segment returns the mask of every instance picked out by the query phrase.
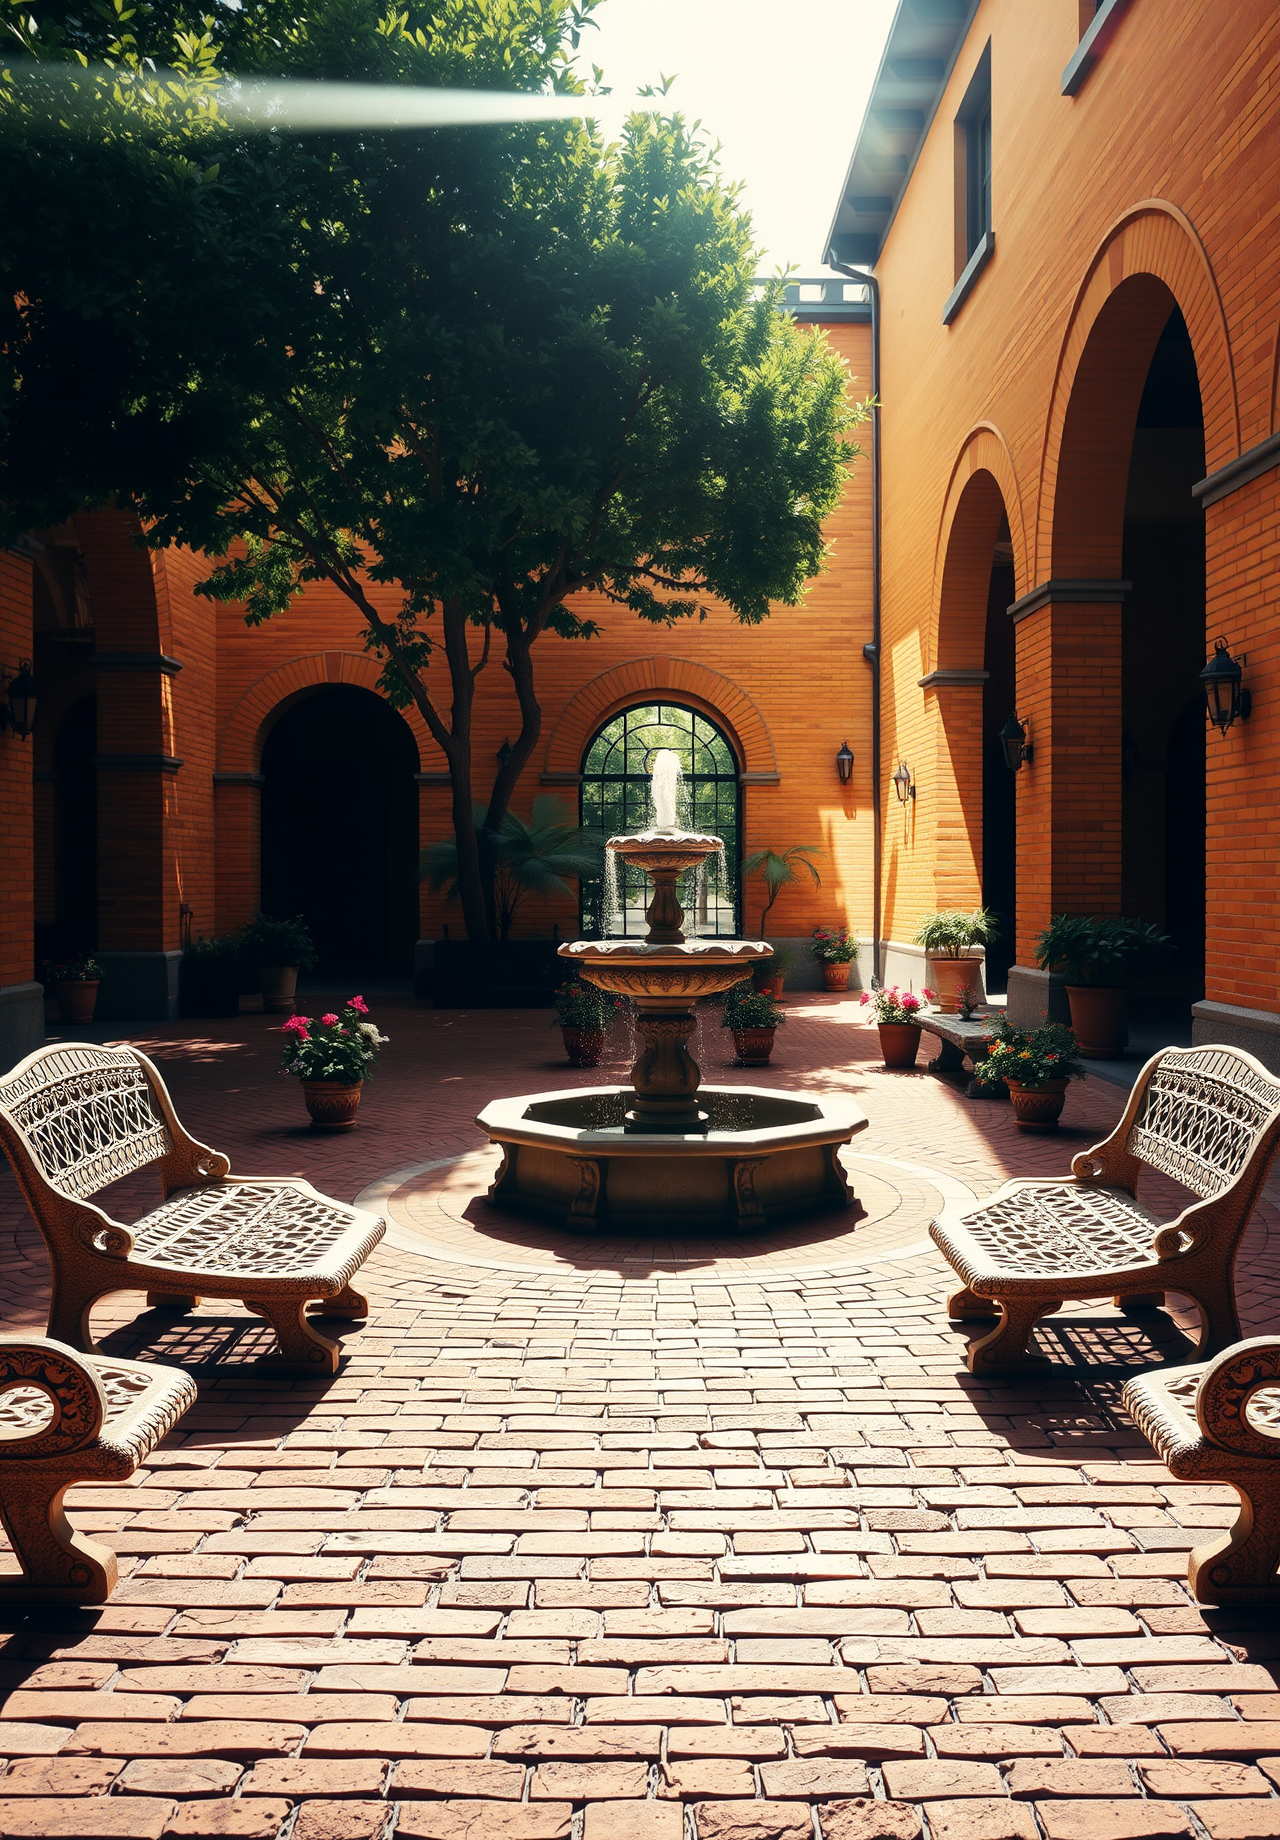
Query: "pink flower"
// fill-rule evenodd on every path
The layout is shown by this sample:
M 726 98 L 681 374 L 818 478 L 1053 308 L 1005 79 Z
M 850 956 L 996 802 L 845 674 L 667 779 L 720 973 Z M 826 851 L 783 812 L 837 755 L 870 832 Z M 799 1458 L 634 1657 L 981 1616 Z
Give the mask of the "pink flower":
M 332 1026 L 338 1023 L 339 1019 L 336 1013 L 331 1012 L 324 1014 L 321 1018 L 321 1023 L 325 1026 Z
M 297 1034 L 301 1040 L 309 1039 L 308 1028 L 310 1018 L 295 1014 L 289 1017 L 282 1026 L 282 1032 Z
M 368 1015 L 368 1008 L 362 996 L 357 995 L 349 999 L 348 1007 L 352 1008 L 362 1015 Z
M 926 988 L 922 989 L 921 996 L 928 1001 L 934 1001 L 936 993 L 932 990 Z
M 908 992 L 903 994 L 899 999 L 901 1007 L 907 1011 L 914 1012 L 920 1008 L 920 999 L 912 993 Z
M 863 1007 L 871 1001 L 871 992 L 864 990 L 860 995 L 860 1003 Z

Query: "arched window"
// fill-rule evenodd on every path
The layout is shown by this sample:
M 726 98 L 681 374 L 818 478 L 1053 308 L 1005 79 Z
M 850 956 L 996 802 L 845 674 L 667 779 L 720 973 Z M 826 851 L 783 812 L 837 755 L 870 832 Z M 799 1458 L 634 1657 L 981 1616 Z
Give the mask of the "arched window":
M 681 896 L 699 935 L 737 936 L 739 929 L 737 868 L 740 858 L 740 791 L 738 765 L 731 744 L 712 720 L 695 710 L 664 702 L 643 704 L 614 716 L 597 731 L 584 755 L 581 801 L 581 823 L 608 836 L 644 829 L 650 823 L 649 778 L 653 757 L 659 749 L 670 748 L 679 755 L 684 773 L 681 825 L 700 832 L 720 836 L 725 843 L 725 870 L 718 887 L 712 876 L 696 891 L 682 887 Z M 618 863 L 618 908 L 607 929 L 611 934 L 637 936 L 647 931 L 643 913 L 651 891 L 645 875 Z M 603 885 L 583 882 L 581 924 L 585 937 L 601 937 L 605 930 Z

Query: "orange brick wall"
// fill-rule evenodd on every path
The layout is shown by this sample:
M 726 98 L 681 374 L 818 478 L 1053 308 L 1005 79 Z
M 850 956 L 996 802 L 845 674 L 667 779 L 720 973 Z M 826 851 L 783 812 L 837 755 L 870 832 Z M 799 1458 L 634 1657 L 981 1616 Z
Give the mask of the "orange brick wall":
M 1209 10 L 1170 0 L 1134 0 L 1078 96 L 1062 97 L 1059 78 L 1079 36 L 1075 0 L 981 0 L 876 268 L 883 294 L 885 772 L 906 757 L 920 788 L 913 810 L 886 803 L 885 933 L 909 939 L 924 909 L 978 894 L 970 808 L 980 698 L 972 692 L 926 693 L 915 681 L 951 658 L 946 583 L 965 561 L 964 485 L 983 469 L 997 486 L 1010 523 L 1018 595 L 1055 577 L 1117 578 L 1129 437 L 1150 351 L 1174 302 L 1182 309 L 1198 362 L 1209 471 L 1265 438 L 1273 428 L 1280 293 L 1280 239 L 1274 205 L 1280 176 L 1280 16 L 1266 0 Z M 1280 733 L 1272 714 L 1277 680 L 1276 583 L 1280 474 L 1273 473 L 1208 508 L 1206 650 L 1218 631 L 1245 653 L 1257 712 L 1249 725 L 1209 739 L 1208 996 L 1277 1011 L 1274 872 Z M 1113 642 L 1119 607 L 1073 604 L 1041 609 L 1018 627 L 1019 707 L 1034 717 L 1035 765 L 1019 775 L 1019 962 L 1052 908 L 1102 912 L 1119 904 L 1118 716 L 1096 692 L 1097 664 Z M 994 255 L 949 328 L 940 313 L 954 282 L 954 116 L 988 38 L 992 46 Z M 969 695 L 971 716 L 953 714 L 957 698 Z
M 0 922 L 0 987 L 29 982 L 33 975 L 32 740 L 21 741 L 9 729 L 0 735 Z M 0 664 L 12 672 L 31 652 L 31 564 L 12 552 L 0 551 Z

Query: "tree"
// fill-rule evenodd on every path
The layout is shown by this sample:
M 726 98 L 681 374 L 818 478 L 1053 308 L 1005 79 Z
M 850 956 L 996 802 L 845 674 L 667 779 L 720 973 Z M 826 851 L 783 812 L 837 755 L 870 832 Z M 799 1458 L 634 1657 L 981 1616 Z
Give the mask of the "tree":
M 795 845 L 778 852 L 771 848 L 764 848 L 746 857 L 742 864 L 743 878 L 758 875 L 764 882 L 768 897 L 762 908 L 759 933 L 764 934 L 768 914 L 784 886 L 798 883 L 797 867 L 809 872 L 815 886 L 821 886 L 820 874 L 809 857 L 826 854 L 819 846 Z
M 492 881 L 499 940 L 508 939 L 521 898 L 527 893 L 543 899 L 571 893 L 566 877 L 582 879 L 601 875 L 604 851 L 600 834 L 573 823 L 560 800 L 553 795 L 535 796 L 528 824 L 508 810 L 494 830 L 486 825 L 484 807 L 477 805 L 473 814 L 483 867 Z M 420 874 L 435 891 L 446 887 L 451 898 L 458 893 L 459 853 L 456 834 L 426 847 L 420 857 Z
M 856 453 L 843 362 L 779 312 L 779 285 L 755 289 L 750 223 L 701 134 L 679 116 L 634 115 L 613 143 L 586 120 L 431 132 L 249 135 L 218 115 L 219 49 L 208 26 L 161 53 L 179 76 L 108 92 L 83 78 L 85 110 L 63 134 L 32 120 L 40 99 L 0 85 L 11 238 L 0 253 L 9 368 L 0 492 L 10 530 L 64 517 L 79 495 L 130 499 L 155 545 L 182 543 L 219 559 L 200 590 L 267 621 L 312 581 L 329 582 L 357 609 L 393 705 L 416 705 L 449 766 L 462 912 L 471 938 L 498 931 L 495 891 L 478 833 L 498 831 L 542 731 L 533 650 L 544 634 L 587 640 L 599 629 L 578 598 L 589 592 L 660 625 L 705 615 L 718 602 L 748 625 L 798 600 L 825 555 L 821 524 Z M 568 60 L 596 0 L 442 0 L 379 11 L 379 0 L 317 0 L 304 15 L 273 0 L 249 0 L 229 30 L 237 70 L 409 83 L 581 91 Z M 519 702 L 520 728 L 476 825 L 470 733 L 478 677 L 499 662 Z M 132 42 L 122 0 L 102 26 L 106 55 L 143 72 L 169 25 L 161 7 L 148 43 Z M 72 402 L 81 439 L 70 456 L 59 435 Z M 45 54 L 46 43 L 23 27 L 26 54 Z

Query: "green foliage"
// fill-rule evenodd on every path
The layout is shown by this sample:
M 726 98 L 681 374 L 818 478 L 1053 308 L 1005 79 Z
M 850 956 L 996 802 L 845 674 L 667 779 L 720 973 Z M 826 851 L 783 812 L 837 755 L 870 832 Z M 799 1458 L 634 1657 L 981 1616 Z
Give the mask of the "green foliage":
M 756 989 L 753 982 L 748 979 L 733 985 L 724 995 L 722 1026 L 736 1030 L 775 1028 L 787 1020 L 784 1010 L 773 997 Z
M 100 982 L 103 974 L 99 964 L 89 954 L 74 954 L 69 958 L 58 961 L 47 961 L 42 968 L 42 979 L 46 984 L 62 982 Z
M 925 915 L 914 937 L 914 941 L 935 957 L 960 958 L 968 949 L 991 944 L 999 935 L 998 919 L 990 909 L 970 910 L 942 910 Z
M 1155 924 L 1123 916 L 1091 916 L 1055 915 L 1037 939 L 1037 964 L 1042 968 L 1061 972 L 1069 985 L 1110 987 L 1122 984 L 1172 946 L 1170 940 Z
M 246 0 L 182 31 L 170 6 L 87 5 L 74 34 L 52 26 L 66 9 L 27 4 L 11 14 L 20 55 L 66 62 L 76 50 L 140 73 L 152 57 L 178 74 L 124 85 L 86 72 L 76 108 L 0 78 L 7 211 L 0 265 L 0 537 L 59 521 L 79 504 L 131 500 L 155 546 L 181 542 L 218 559 L 201 592 L 243 605 L 251 625 L 278 614 L 313 580 L 334 586 L 358 611 L 390 701 L 419 709 L 451 772 L 459 893 L 470 935 L 491 937 L 501 925 L 473 814 L 471 716 L 477 676 L 497 652 L 520 704 L 521 730 L 492 787 L 482 824 L 497 829 L 542 730 L 531 650 L 543 633 L 586 639 L 599 629 L 576 597 L 585 591 L 659 625 L 702 616 L 719 602 L 748 624 L 798 600 L 825 556 L 821 525 L 855 456 L 845 366 L 823 339 L 780 314 L 781 281 L 757 291 L 750 222 L 699 129 L 679 116 L 633 115 L 613 142 L 586 119 L 427 131 L 249 134 L 219 113 L 216 82 L 222 72 L 581 94 L 569 61 L 595 0 L 313 0 Z
M 854 962 L 859 956 L 858 942 L 850 936 L 847 927 L 832 928 L 815 928 L 812 935 L 811 955 L 820 963 L 845 964 Z
M 799 882 L 800 878 L 796 871 L 801 868 L 809 874 L 815 886 L 821 886 L 820 874 L 810 858 L 814 856 L 824 856 L 826 852 L 816 845 L 794 845 L 780 851 L 767 847 L 752 853 L 742 861 L 743 878 L 757 876 L 764 882 L 768 897 L 761 910 L 759 933 L 764 934 L 768 915 L 782 888 Z
M 312 969 L 317 961 L 310 930 L 301 915 L 288 919 L 275 918 L 259 911 L 244 932 L 244 946 L 256 965 L 274 967 L 293 967 L 303 971 Z
M 625 999 L 610 994 L 580 978 L 574 978 L 557 987 L 553 1000 L 558 1024 L 563 1027 L 575 1027 L 592 1033 L 605 1030 L 619 1010 L 625 1007 Z
M 354 996 L 337 1012 L 328 1012 L 317 1019 L 295 1014 L 280 1026 L 284 1041 L 281 1066 L 283 1072 L 304 1080 L 326 1080 L 352 1085 L 374 1073 L 381 1048 L 388 1040 L 369 1019 L 367 1006 L 361 996 Z
M 1079 1044 L 1071 1029 L 1061 1024 L 1046 1024 L 1030 1031 L 1014 1029 L 1001 1015 L 993 1025 L 992 1035 L 987 1039 L 987 1056 L 974 1062 L 974 1078 L 982 1084 L 993 1084 L 1007 1079 L 1033 1089 L 1055 1079 L 1073 1080 L 1085 1077 L 1085 1070 L 1079 1060 Z
M 200 936 L 188 942 L 184 949 L 184 957 L 191 962 L 203 965 L 224 964 L 228 965 L 240 962 L 245 952 L 248 928 L 242 927 L 217 936 Z
M 540 794 L 533 800 L 529 823 L 508 811 L 494 828 L 486 824 L 484 808 L 476 806 L 474 817 L 482 858 L 493 884 L 500 939 L 508 939 L 522 895 L 529 894 L 544 899 L 573 892 L 565 878 L 589 879 L 601 876 L 605 844 L 597 832 L 579 826 L 567 817 L 566 806 L 554 795 Z M 435 891 L 446 887 L 450 898 L 457 896 L 459 884 L 459 855 L 456 834 L 426 847 L 420 855 L 420 875 Z

